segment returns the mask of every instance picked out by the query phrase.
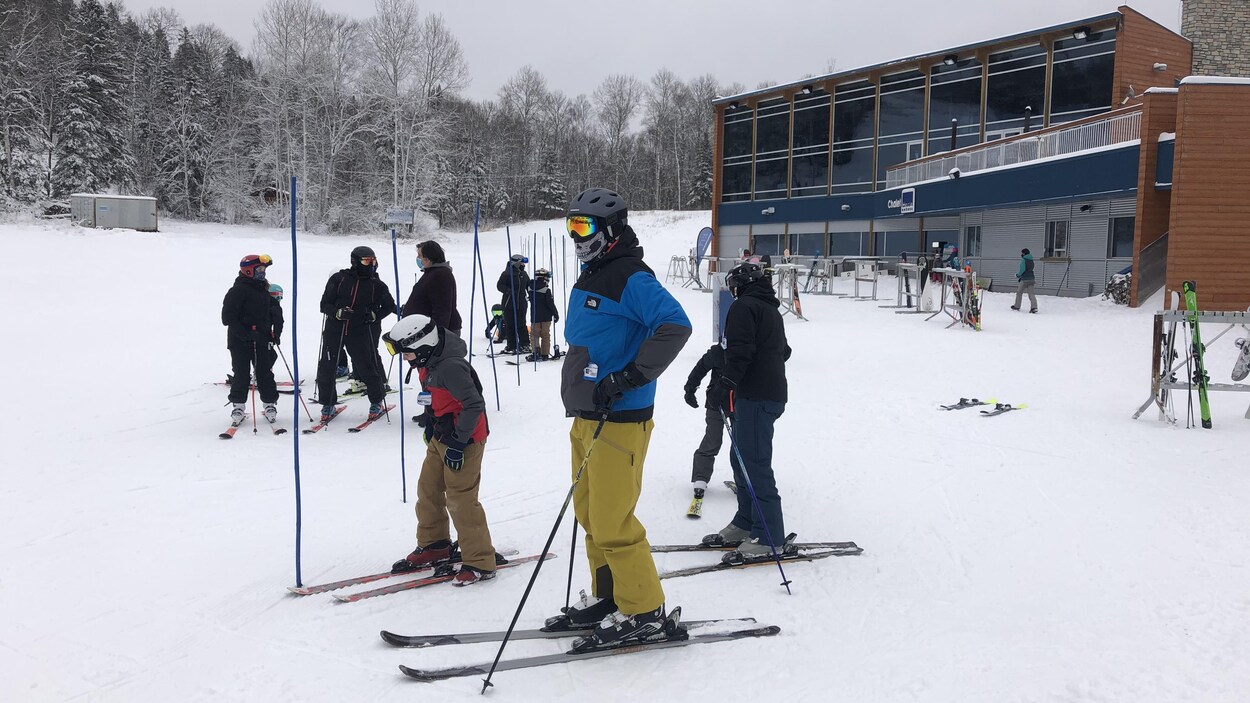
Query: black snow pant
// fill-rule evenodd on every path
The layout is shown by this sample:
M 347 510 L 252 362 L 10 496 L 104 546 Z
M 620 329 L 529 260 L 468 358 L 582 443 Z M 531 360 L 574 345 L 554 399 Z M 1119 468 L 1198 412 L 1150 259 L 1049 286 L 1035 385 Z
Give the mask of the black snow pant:
M 518 306 L 504 305 L 503 318 L 504 338 L 507 349 L 518 349 L 529 347 L 531 343 L 527 326 L 528 304 L 522 301 Z
M 732 439 L 745 464 L 745 470 L 756 495 L 762 516 L 755 509 L 736 453 L 730 454 L 737 488 L 738 509 L 731 523 L 739 528 L 750 530 L 750 538 L 757 538 L 761 544 L 769 543 L 766 535 L 770 535 L 778 547 L 785 538 L 781 501 L 772 466 L 772 444 L 775 421 L 784 413 L 785 403 L 773 401 L 759 401 L 740 397 L 735 400 Z
M 258 350 L 253 345 L 229 347 L 231 357 L 232 377 L 228 398 L 231 403 L 245 403 L 251 384 L 252 368 L 255 363 L 256 385 L 263 403 L 275 403 L 279 399 L 272 368 L 277 356 L 275 352 L 266 345 Z
M 337 344 L 342 338 L 357 378 L 366 384 L 369 400 L 373 403 L 381 402 L 386 397 L 376 342 L 377 338 L 369 329 L 342 337 L 340 330 L 334 329 L 326 332 L 323 338 L 323 355 L 319 361 L 317 374 L 318 400 L 324 405 L 334 405 L 337 401 L 337 389 L 335 383 L 338 361 Z
M 725 429 L 722 417 L 719 408 L 705 408 L 706 420 L 705 434 L 693 457 L 692 483 L 702 482 L 706 483 L 710 480 L 713 473 L 715 460 L 721 448 Z

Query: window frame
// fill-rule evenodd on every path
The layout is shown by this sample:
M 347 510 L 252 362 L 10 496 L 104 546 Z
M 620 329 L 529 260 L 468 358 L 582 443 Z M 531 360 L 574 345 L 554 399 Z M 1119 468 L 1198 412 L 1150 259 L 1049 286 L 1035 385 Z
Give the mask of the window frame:
M 1050 259 L 1071 260 L 1071 220 L 1048 220 L 1046 224 L 1046 232 L 1044 246 L 1043 259 Z M 1060 237 L 1058 225 L 1062 225 L 1062 247 L 1057 246 Z
M 1135 240 L 1135 215 L 1125 216 L 1110 217 L 1108 220 L 1108 234 L 1107 259 L 1120 258 L 1131 258 L 1133 255 L 1133 251 Z M 1130 223 L 1127 242 L 1128 252 L 1116 255 L 1116 223 L 1126 220 Z
M 964 227 L 964 245 L 961 250 L 964 252 L 964 256 L 968 258 L 978 258 L 982 256 L 983 245 L 982 234 L 982 225 L 969 225 Z

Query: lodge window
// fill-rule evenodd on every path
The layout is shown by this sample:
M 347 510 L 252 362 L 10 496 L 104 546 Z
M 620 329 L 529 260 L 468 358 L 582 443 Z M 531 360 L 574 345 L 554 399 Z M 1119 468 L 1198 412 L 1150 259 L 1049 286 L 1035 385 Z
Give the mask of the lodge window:
M 726 108 L 724 120 L 724 154 L 722 162 L 722 202 L 746 201 L 751 199 L 752 183 L 752 148 L 754 119 L 752 110 L 741 106 L 736 108 Z
M 957 121 L 956 132 L 956 148 L 978 144 L 980 139 L 982 65 L 974 57 L 949 65 L 942 63 L 932 66 L 930 70 L 928 154 L 950 150 L 952 120 Z
M 833 140 L 831 147 L 831 180 L 833 193 L 866 192 L 872 190 L 873 141 L 875 132 L 876 112 L 876 86 L 867 80 L 836 86 L 834 97 Z
M 755 155 L 755 174 L 754 193 L 756 199 L 786 198 L 789 166 L 790 102 L 785 99 L 772 99 L 761 102 L 757 108 Z
M 791 196 L 824 195 L 828 192 L 829 174 L 831 94 L 817 90 L 808 95 L 796 95 L 794 104 L 792 154 Z
M 1048 221 L 1046 227 L 1044 258 L 1068 258 L 1069 242 L 1070 221 Z
M 815 233 L 793 233 L 790 235 L 791 241 L 791 254 L 797 256 L 822 256 L 824 253 L 824 245 L 825 235 L 822 231 Z
M 1108 236 L 1108 258 L 1123 258 L 1132 257 L 1135 225 L 1135 217 L 1117 217 L 1109 219 Z
M 882 77 L 880 84 L 880 113 L 878 118 L 877 189 L 885 188 L 886 168 L 909 160 L 909 143 L 923 139 L 925 100 L 925 78 L 923 73 L 914 70 Z
M 1102 113 L 1111 109 L 1113 82 L 1116 33 L 1114 29 L 1092 34 L 1085 39 L 1070 38 L 1057 40 L 1054 45 L 1054 56 L 1052 64 L 1052 82 L 1050 111 L 1052 124 L 1067 122 Z
M 966 226 L 964 232 L 964 245 L 963 249 L 965 257 L 977 257 L 981 256 L 982 248 L 981 226 Z
M 1030 130 L 1043 126 L 1046 70 L 1046 49 L 1038 44 L 990 54 L 988 61 L 988 79 L 986 95 L 986 141 L 1020 132 L 1024 129 L 1025 108 L 1032 108 Z
M 829 256 L 859 256 L 868 254 L 868 245 L 870 233 L 866 232 L 830 232 L 829 237 L 829 243 L 828 252 Z

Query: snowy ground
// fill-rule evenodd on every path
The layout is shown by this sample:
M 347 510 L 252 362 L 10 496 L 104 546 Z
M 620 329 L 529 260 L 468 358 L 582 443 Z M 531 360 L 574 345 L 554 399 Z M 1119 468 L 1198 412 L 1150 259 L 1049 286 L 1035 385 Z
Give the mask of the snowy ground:
M 665 581 L 668 602 L 694 618 L 750 615 L 784 628 L 780 637 L 497 674 L 494 699 L 547 701 L 722 699 L 885 701 L 1237 701 L 1250 692 L 1250 478 L 1244 450 L 1250 431 L 1241 395 L 1213 394 L 1215 431 L 1187 430 L 1129 416 L 1149 393 L 1151 305 L 1134 312 L 1099 300 L 1041 299 L 1041 315 L 1012 313 L 1007 295 L 988 294 L 981 334 L 843 299 L 805 296 L 806 323 L 789 318 L 791 403 L 777 427 L 776 462 L 789 528 L 808 540 L 855 540 L 864 555 L 789 566 L 795 595 L 785 596 L 775 570 L 759 569 Z M 162 234 L 83 230 L 45 223 L 0 225 L 5 253 L 3 362 L 10 402 L 2 420 L 4 477 L 0 489 L 0 701 L 384 701 L 436 695 L 469 701 L 481 684 L 472 678 L 426 686 L 404 679 L 396 664 L 436 667 L 491 659 L 494 644 L 394 651 L 377 639 L 379 629 L 423 633 L 503 628 L 530 574 L 524 567 L 467 590 L 440 586 L 350 605 L 285 594 L 295 577 L 292 438 L 245 432 L 228 443 L 215 437 L 227 422 L 224 388 L 210 385 L 229 369 L 219 305 L 243 253 L 268 252 L 278 260 L 269 276 L 293 292 L 287 233 L 167 222 Z M 413 505 L 401 503 L 398 420 L 349 436 L 346 423 L 363 419 L 365 401 L 355 400 L 337 429 L 301 439 L 304 583 L 316 583 L 380 569 L 413 547 Z M 544 540 L 569 484 L 567 425 L 558 401 L 556 365 L 518 369 L 498 364 L 502 413 L 493 411 L 482 496 L 498 546 L 534 553 Z M 702 522 L 685 518 L 691 453 L 702 430 L 702 414 L 681 403 L 681 382 L 710 340 L 710 296 L 674 287 L 697 331 L 661 384 L 640 515 L 656 543 L 687 542 L 721 526 L 733 510 L 724 451 Z M 300 236 L 301 373 L 311 378 L 318 345 L 316 302 L 325 280 L 360 242 L 374 245 L 391 280 L 389 239 Z M 657 213 L 634 217 L 651 265 L 662 274 L 672 253 L 685 253 L 709 215 Z M 567 523 L 521 622 L 533 625 L 563 604 L 568 552 Z M 963 396 L 994 397 L 1030 408 L 991 419 L 935 408 Z M 471 235 L 448 234 L 449 256 L 459 278 L 462 313 L 469 313 Z M 502 232 L 485 232 L 483 242 L 488 281 L 493 284 L 507 255 Z M 1211 349 L 1213 380 L 1226 381 L 1233 354 L 1227 337 Z M 559 642 L 517 642 L 505 656 L 559 652 Z M 661 570 L 709 561 L 709 554 L 658 555 Z M 408 431 L 408 485 L 411 498 L 422 440 Z M 416 269 L 409 243 L 399 250 L 403 296 Z M 513 227 L 514 242 L 537 231 L 545 244 L 549 222 Z M 476 367 L 490 386 L 490 362 L 479 358 Z M 574 588 L 587 583 L 579 556 Z M 295 345 L 289 326 L 284 346 L 289 359 Z M 292 426 L 289 396 L 282 417 Z

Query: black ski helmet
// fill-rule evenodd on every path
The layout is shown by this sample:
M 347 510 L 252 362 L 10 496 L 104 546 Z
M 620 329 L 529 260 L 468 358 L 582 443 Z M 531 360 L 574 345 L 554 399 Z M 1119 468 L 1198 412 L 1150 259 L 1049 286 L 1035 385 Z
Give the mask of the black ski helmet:
M 586 236 L 569 235 L 574 239 L 577 257 L 582 263 L 589 263 L 603 256 L 611 244 L 621 236 L 627 223 L 628 206 L 624 198 L 614 191 L 597 187 L 584 190 L 570 202 L 566 215 L 566 223 L 568 218 L 583 217 L 593 218 L 596 226 L 594 232 Z
M 764 278 L 764 272 L 760 264 L 753 262 L 743 262 L 731 269 L 726 275 L 725 282 L 726 286 L 736 298 L 741 288 Z
M 358 246 L 351 251 L 351 264 L 353 268 L 362 269 L 372 273 L 377 270 L 377 257 L 373 250 L 367 246 Z M 372 264 L 366 265 L 362 263 L 364 258 L 372 258 Z

